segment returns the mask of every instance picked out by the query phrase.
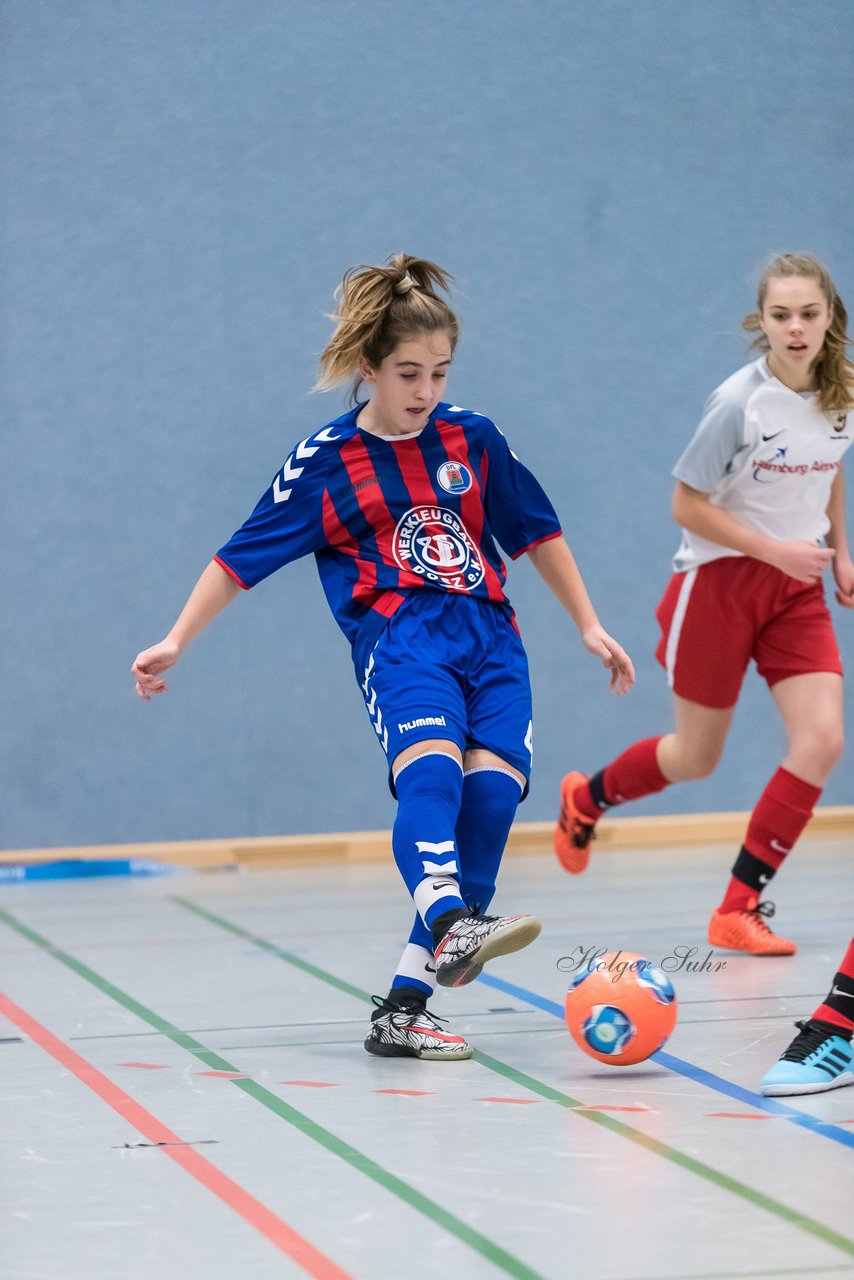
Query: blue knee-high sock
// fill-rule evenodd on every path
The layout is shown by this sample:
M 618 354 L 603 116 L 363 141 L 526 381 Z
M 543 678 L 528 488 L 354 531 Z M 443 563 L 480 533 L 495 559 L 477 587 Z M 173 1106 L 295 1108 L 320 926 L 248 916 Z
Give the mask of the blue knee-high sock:
M 456 825 L 456 838 L 463 872 L 462 895 L 468 907 L 485 911 L 493 896 L 498 868 L 521 794 L 521 786 L 513 774 L 492 765 L 468 771 L 463 778 L 460 810 Z M 411 932 L 391 984 L 392 990 L 413 989 L 428 999 L 436 989 L 432 933 L 417 912 Z
M 462 796 L 462 768 L 454 757 L 440 752 L 429 752 L 412 760 L 394 775 L 398 809 L 392 833 L 393 854 L 400 873 L 424 922 L 428 927 L 437 916 L 454 909 L 466 909 L 460 890 L 460 871 L 454 832 Z
M 456 837 L 462 872 L 462 896 L 470 909 L 485 912 L 493 896 L 499 867 L 509 833 L 522 793 L 521 782 L 510 772 L 497 766 L 481 766 L 466 772 L 463 780 L 462 799 L 456 826 Z

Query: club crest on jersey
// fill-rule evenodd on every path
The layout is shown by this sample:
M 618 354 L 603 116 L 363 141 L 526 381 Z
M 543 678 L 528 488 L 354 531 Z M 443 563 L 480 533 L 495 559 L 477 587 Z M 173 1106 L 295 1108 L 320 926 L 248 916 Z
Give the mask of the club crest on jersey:
M 467 492 L 472 486 L 473 481 L 471 472 L 464 464 L 452 460 L 445 463 L 438 469 L 437 478 L 439 485 L 447 492 L 453 494 L 461 494 Z
M 847 424 L 847 412 L 839 412 L 832 416 L 832 423 L 833 431 L 838 434 L 843 432 Z
M 438 506 L 423 506 L 411 509 L 401 518 L 395 530 L 393 545 L 394 557 L 399 567 L 452 590 L 464 591 L 473 589 L 482 581 L 485 571 L 478 549 L 459 517 L 452 511 Z

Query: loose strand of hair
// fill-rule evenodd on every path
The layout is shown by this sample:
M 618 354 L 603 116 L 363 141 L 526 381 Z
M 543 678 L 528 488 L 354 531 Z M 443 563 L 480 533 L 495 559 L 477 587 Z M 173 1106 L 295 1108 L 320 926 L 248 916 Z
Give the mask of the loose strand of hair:
M 851 343 L 847 333 L 847 312 L 836 290 L 832 287 L 833 318 L 820 353 L 816 360 L 813 371 L 816 383 L 818 407 L 824 412 L 849 410 L 854 406 L 854 363 L 848 359 L 846 352 Z
M 337 325 L 320 359 L 320 374 L 313 390 L 326 390 L 348 379 L 356 372 L 363 352 L 380 329 L 394 295 L 394 281 L 386 269 L 361 264 L 347 271 L 335 293 L 337 305 L 335 313 L 328 317 Z

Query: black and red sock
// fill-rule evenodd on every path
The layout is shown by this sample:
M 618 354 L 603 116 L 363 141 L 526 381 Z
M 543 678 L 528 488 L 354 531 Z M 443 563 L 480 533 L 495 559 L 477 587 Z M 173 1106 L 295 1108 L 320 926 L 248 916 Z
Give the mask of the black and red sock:
M 732 875 L 720 908 L 722 912 L 751 909 L 758 902 L 763 890 L 773 877 L 797 841 L 810 819 L 822 790 L 797 777 L 781 766 L 766 786 L 751 816 L 744 842 L 732 870 Z
M 657 746 L 662 739 L 658 736 L 635 743 L 602 770 L 591 776 L 587 783 L 579 787 L 575 794 L 575 801 L 581 811 L 593 820 L 598 819 L 607 808 L 657 792 L 669 785 L 669 781 L 662 772 L 657 762 Z
M 839 1028 L 842 1034 L 849 1038 L 854 1030 L 854 939 L 853 937 L 839 970 L 835 976 L 830 991 L 824 1001 L 812 1015 L 812 1019 L 831 1024 Z

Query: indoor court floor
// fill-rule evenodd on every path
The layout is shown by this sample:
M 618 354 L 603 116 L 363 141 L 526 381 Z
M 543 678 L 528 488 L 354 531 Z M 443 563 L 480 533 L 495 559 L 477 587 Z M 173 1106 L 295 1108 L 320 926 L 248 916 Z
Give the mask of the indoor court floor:
M 734 851 L 718 847 L 596 853 L 587 875 L 571 880 L 546 855 L 507 858 L 493 911 L 540 915 L 544 931 L 528 950 L 497 960 L 477 982 L 431 1002 L 477 1049 L 471 1061 L 447 1063 L 378 1059 L 362 1049 L 374 992 L 384 994 L 410 923 L 407 899 L 392 865 L 367 864 L 6 884 L 0 892 L 0 1041 L 2 1113 L 0 1272 L 4 1280 L 243 1280 L 311 1276 L 323 1280 L 497 1280 L 724 1280 L 740 1277 L 854 1277 L 854 1086 L 812 1097 L 766 1100 L 756 1092 L 759 1080 L 824 995 L 852 933 L 854 877 L 846 841 L 806 839 L 775 887 L 779 930 L 800 943 L 796 957 L 760 959 L 717 951 L 707 965 L 706 920 L 724 885 Z M 602 1066 L 576 1049 L 562 1019 L 568 961 L 580 949 L 632 951 L 669 966 L 680 1004 L 678 1027 L 656 1058 L 632 1069 Z M 693 946 L 696 971 L 672 967 Z

